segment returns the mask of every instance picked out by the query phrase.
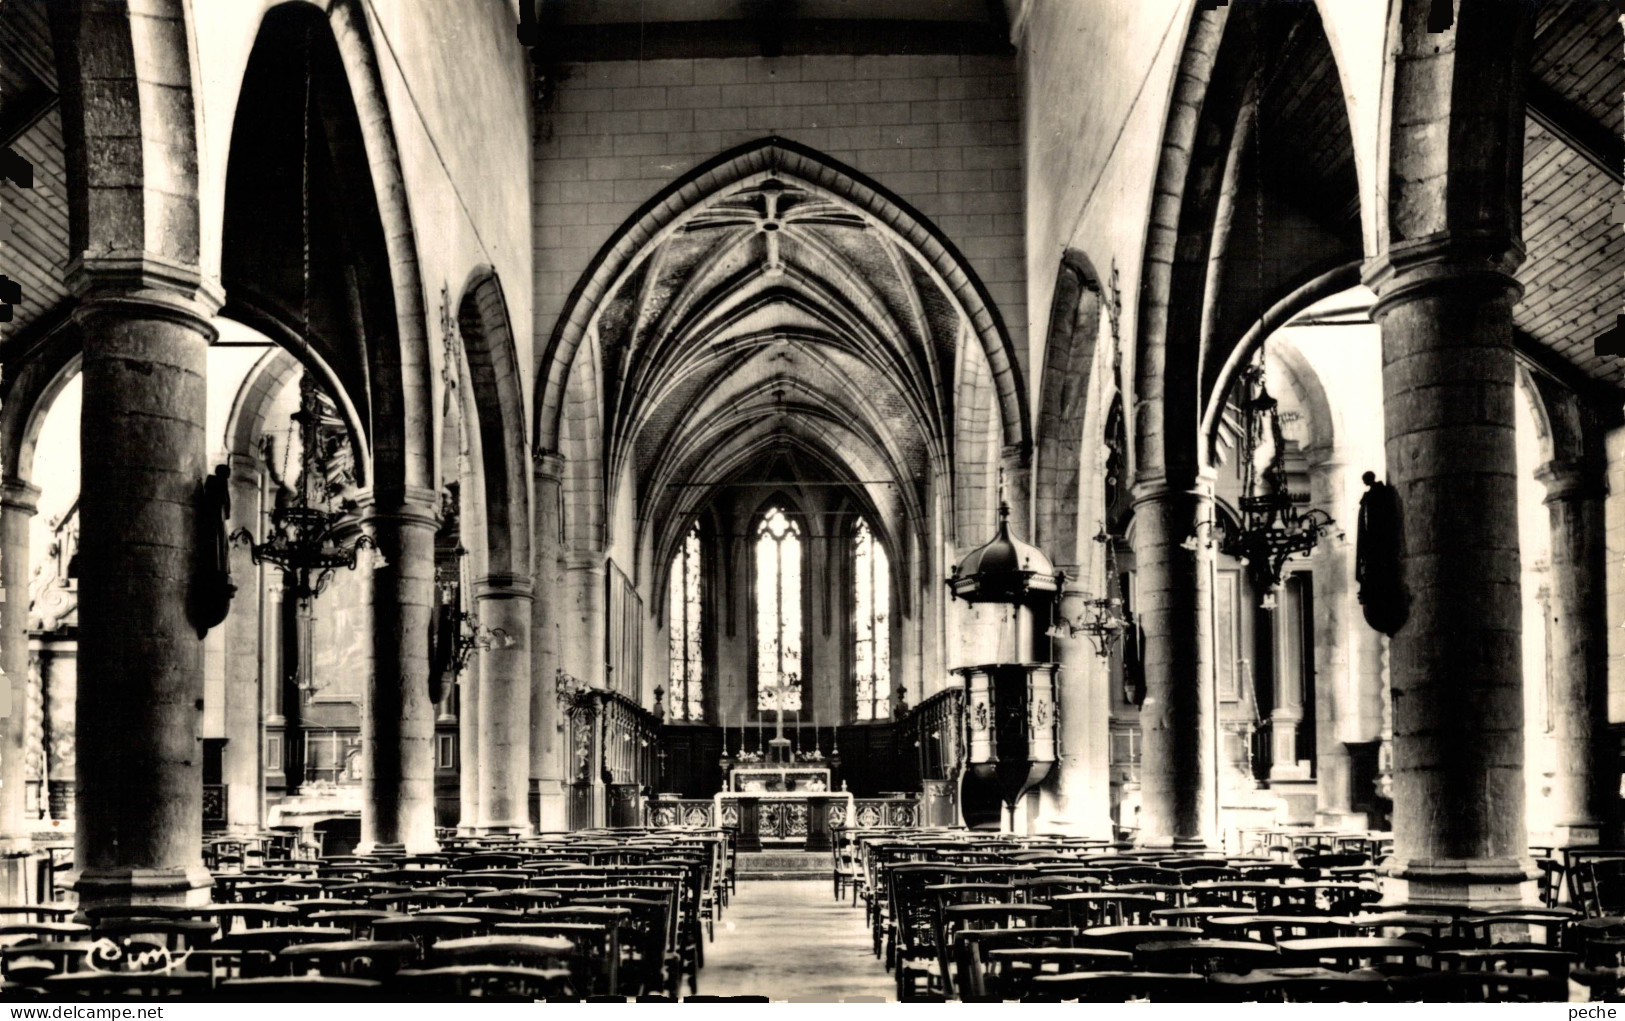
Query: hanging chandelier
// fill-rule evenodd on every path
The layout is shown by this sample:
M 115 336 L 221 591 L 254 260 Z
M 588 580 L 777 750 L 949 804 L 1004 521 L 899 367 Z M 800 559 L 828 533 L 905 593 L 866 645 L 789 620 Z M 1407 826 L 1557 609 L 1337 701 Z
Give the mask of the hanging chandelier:
M 1241 381 L 1245 396 L 1241 404 L 1243 431 L 1241 453 L 1244 470 L 1244 489 L 1239 501 L 1241 519 L 1233 529 L 1212 521 L 1202 521 L 1182 545 L 1189 550 L 1196 550 L 1206 529 L 1205 547 L 1213 548 L 1215 531 L 1219 551 L 1242 562 L 1263 594 L 1261 606 L 1272 610 L 1286 561 L 1295 556 L 1307 556 L 1336 523 L 1329 513 L 1319 508 L 1300 509 L 1298 500 L 1289 489 L 1285 460 L 1286 444 L 1281 425 L 1278 401 L 1268 392 L 1262 357 L 1244 369 Z M 1268 458 L 1261 470 L 1259 452 L 1267 446 Z
M 339 476 L 332 470 L 342 438 L 342 421 L 327 412 L 325 399 L 316 380 L 308 370 L 301 377 L 299 409 L 291 416 L 301 447 L 297 479 L 291 486 L 286 482 L 288 461 L 291 457 L 292 437 L 284 445 L 284 469 L 279 475 L 271 465 L 269 437 L 263 449 L 269 471 L 278 488 L 274 507 L 270 513 L 270 535 L 261 543 L 244 527 L 231 534 L 232 542 L 249 546 L 254 564 L 273 564 L 295 578 L 300 589 L 317 595 L 336 568 L 356 569 L 363 551 L 372 551 L 371 566 L 375 569 L 388 566 L 372 537 L 356 529 L 356 537 L 346 541 L 345 512 L 321 506 L 331 501 Z M 310 125 L 311 103 L 310 36 L 307 30 L 305 42 L 305 77 L 301 171 L 302 285 L 297 357 L 308 362 L 310 343 L 311 248 L 310 227 Z
M 1045 634 L 1052 638 L 1074 638 L 1081 634 L 1089 639 L 1099 657 L 1108 658 L 1131 624 L 1120 596 L 1111 595 L 1117 584 L 1114 537 L 1107 533 L 1103 525 L 1093 539 L 1102 545 L 1104 553 L 1104 591 L 1109 594 L 1098 597 L 1085 596 L 1082 610 L 1075 618 L 1060 617 L 1057 600 L 1056 620 Z

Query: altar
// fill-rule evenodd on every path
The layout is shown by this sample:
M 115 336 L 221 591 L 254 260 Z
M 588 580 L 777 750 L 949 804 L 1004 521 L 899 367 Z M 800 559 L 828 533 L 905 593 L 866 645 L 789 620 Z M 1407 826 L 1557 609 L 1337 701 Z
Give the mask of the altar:
M 780 848 L 795 844 L 810 852 L 829 852 L 833 848 L 832 829 L 846 825 L 857 816 L 851 792 L 818 790 L 780 791 L 721 791 L 714 796 L 715 816 L 723 826 L 737 828 L 737 851 L 756 852 L 771 844 Z

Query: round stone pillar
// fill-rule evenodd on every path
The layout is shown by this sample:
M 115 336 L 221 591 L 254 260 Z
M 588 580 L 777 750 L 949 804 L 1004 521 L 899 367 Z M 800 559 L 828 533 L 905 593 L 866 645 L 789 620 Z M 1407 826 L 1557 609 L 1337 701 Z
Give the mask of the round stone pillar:
M 1144 632 L 1145 696 L 1139 712 L 1142 733 L 1140 843 L 1149 846 L 1199 847 L 1212 845 L 1217 831 L 1216 721 L 1212 645 L 1212 555 L 1205 527 L 1195 550 L 1184 548 L 1200 522 L 1213 520 L 1212 486 L 1205 481 L 1188 490 L 1161 486 L 1136 487 L 1134 498 L 1138 600 L 1137 615 Z
M 1529 869 L 1525 818 L 1520 576 L 1514 412 L 1515 361 L 1510 310 L 1519 290 L 1504 254 L 1434 238 L 1395 245 L 1367 269 L 1366 282 L 1379 297 L 1371 313 L 1381 327 L 1387 467 L 1401 511 L 1400 568 L 1409 615 L 1390 642 L 1390 666 L 1393 707 L 1393 795 L 1396 850 L 1388 865 L 1391 899 L 1413 902 L 1508 903 L 1521 901 Z
M 1616 774 L 1607 718 L 1607 626 L 1605 581 L 1604 510 L 1605 489 L 1601 467 L 1554 460 L 1537 468 L 1536 477 L 1546 485 L 1551 525 L 1550 590 L 1548 638 L 1549 705 L 1557 750 L 1552 786 L 1557 842 L 1566 846 L 1599 844 L 1612 821 L 1610 809 L 1617 796 L 1611 782 Z
M 1316 780 L 1318 789 L 1317 820 L 1335 827 L 1364 828 L 1364 819 L 1352 813 L 1352 761 L 1346 745 L 1346 720 L 1355 713 L 1353 675 L 1351 669 L 1351 610 L 1355 609 L 1353 548 L 1357 519 L 1357 505 L 1350 507 L 1345 483 L 1349 466 L 1332 458 L 1325 449 L 1308 450 L 1311 504 L 1327 510 L 1337 520 L 1332 532 L 1322 537 L 1313 552 L 1313 608 L 1315 719 L 1309 722 L 1315 729 Z
M 480 664 L 484 653 L 476 653 L 469 660 L 465 668 L 457 677 L 458 696 L 456 700 L 459 779 L 459 812 L 457 828 L 459 835 L 471 835 L 477 832 L 481 801 L 480 748 L 481 744 L 480 723 L 482 682 Z
M 201 862 L 202 790 L 203 643 L 189 606 L 198 560 L 198 513 L 202 484 L 209 470 L 205 454 L 206 351 L 216 334 L 199 307 L 144 296 L 90 297 L 74 311 L 84 341 L 79 564 L 80 669 L 78 673 L 76 888 L 82 908 L 107 903 L 206 902 L 211 879 Z
M 530 629 L 534 594 L 529 581 L 510 577 L 478 579 L 473 587 L 479 623 L 494 636 L 490 648 L 480 652 L 478 777 L 480 786 L 477 830 L 482 833 L 524 833 L 530 830 L 528 807 L 531 725 L 531 696 Z
M 436 848 L 433 757 L 434 707 L 430 699 L 428 640 L 434 600 L 434 537 L 439 521 L 439 502 L 433 490 L 406 487 L 391 493 L 375 493 L 364 502 L 359 515 L 388 563 L 371 571 L 371 613 L 374 653 L 362 715 L 362 847 L 427 852 Z
M 1111 839 L 1113 835 L 1110 798 L 1109 730 L 1110 714 L 1110 662 L 1097 654 L 1088 637 L 1052 638 L 1052 654 L 1059 667 L 1059 700 L 1060 754 L 1058 768 L 1058 814 L 1053 823 L 1074 834 Z M 1059 596 L 1062 619 L 1076 621 L 1086 611 L 1085 600 L 1091 594 L 1075 581 L 1083 568 L 1065 568 L 1069 580 Z
M 561 550 L 563 458 L 555 454 L 537 454 L 534 459 L 535 525 L 533 544 L 539 594 L 531 603 L 530 761 L 529 776 L 534 789 L 536 826 L 540 832 L 559 832 L 568 829 L 567 779 L 563 757 L 564 719 L 556 700 L 556 675 L 563 665 L 560 622 L 563 585 L 559 560 Z
M 231 575 L 239 591 L 232 611 L 223 624 L 225 653 L 224 709 L 226 741 L 223 764 L 228 828 L 235 832 L 253 833 L 264 827 L 262 740 L 263 709 L 261 637 L 260 570 L 252 561 L 251 550 L 242 544 L 233 544 L 230 551 Z M 256 537 L 267 534 L 260 504 L 261 490 L 258 459 L 241 452 L 229 455 L 232 528 L 245 527 Z
M 29 830 L 24 818 L 24 795 L 26 784 L 26 720 L 28 699 L 29 651 L 27 620 L 29 609 L 29 528 L 37 509 L 40 489 L 16 478 L 6 478 L 0 487 L 0 580 L 6 598 L 0 605 L 0 669 L 5 673 L 4 689 L 0 689 L 0 853 L 25 850 Z

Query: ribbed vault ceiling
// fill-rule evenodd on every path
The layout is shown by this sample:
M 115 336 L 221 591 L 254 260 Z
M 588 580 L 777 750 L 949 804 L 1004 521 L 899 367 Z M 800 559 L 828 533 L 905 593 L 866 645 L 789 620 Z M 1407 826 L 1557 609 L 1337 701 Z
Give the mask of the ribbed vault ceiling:
M 748 178 L 688 211 L 646 249 L 602 307 L 594 328 L 610 385 L 604 396 L 610 427 L 610 479 L 629 467 L 640 482 L 639 517 L 655 521 L 694 503 L 697 483 L 722 483 L 765 450 L 791 443 L 826 456 L 845 480 L 888 480 L 893 486 L 861 486 L 878 508 L 911 514 L 921 480 L 950 462 L 953 360 L 965 331 L 963 313 L 906 245 L 868 215 L 804 182 L 771 171 Z M 966 357 L 985 357 L 971 340 Z

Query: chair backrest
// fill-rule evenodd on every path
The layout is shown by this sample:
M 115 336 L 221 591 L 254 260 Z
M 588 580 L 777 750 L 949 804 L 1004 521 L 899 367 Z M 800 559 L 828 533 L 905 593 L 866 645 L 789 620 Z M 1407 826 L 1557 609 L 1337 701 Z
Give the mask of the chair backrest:
M 451 868 L 458 871 L 478 871 L 512 869 L 520 866 L 527 858 L 526 854 L 514 852 L 485 852 L 460 856 L 452 859 L 450 863 Z
M 1158 973 L 1123 971 L 1096 971 L 1036 976 L 1025 999 L 1039 1001 L 1121 1002 L 1135 1000 L 1190 1002 L 1201 998 L 1206 982 L 1204 976 L 1187 973 Z
M 612 994 L 618 992 L 619 928 L 614 924 L 571 922 L 545 922 L 523 921 L 500 923 L 494 927 L 497 935 L 533 936 L 568 939 L 573 945 L 573 956 L 588 964 L 587 970 L 593 977 L 587 993 Z

